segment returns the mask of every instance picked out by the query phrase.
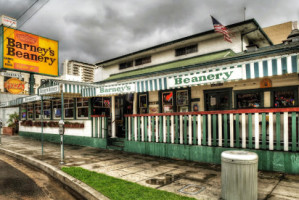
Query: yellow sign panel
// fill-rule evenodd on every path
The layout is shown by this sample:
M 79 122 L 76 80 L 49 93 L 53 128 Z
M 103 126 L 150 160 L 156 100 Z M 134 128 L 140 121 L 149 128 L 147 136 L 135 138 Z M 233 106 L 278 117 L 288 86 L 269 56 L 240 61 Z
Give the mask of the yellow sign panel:
M 22 81 L 16 78 L 12 78 L 8 79 L 4 84 L 4 87 L 12 94 L 18 94 L 24 91 L 25 83 Z
M 7 69 L 38 73 L 47 75 L 58 76 L 58 42 L 56 41 L 45 38 L 35 35 L 27 33 L 17 30 L 5 27 L 4 26 L 4 30 L 3 63 L 3 68 Z

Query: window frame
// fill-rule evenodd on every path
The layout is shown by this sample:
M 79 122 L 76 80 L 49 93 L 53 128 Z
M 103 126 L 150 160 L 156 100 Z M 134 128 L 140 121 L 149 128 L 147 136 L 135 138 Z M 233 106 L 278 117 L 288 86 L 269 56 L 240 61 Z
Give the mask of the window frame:
M 279 87 L 271 88 L 271 93 L 270 97 L 271 101 L 271 104 L 270 104 L 272 108 L 275 108 L 274 103 L 275 105 L 274 98 L 274 92 L 277 91 L 283 91 L 287 90 L 294 91 L 295 98 L 295 102 L 294 106 L 280 107 L 281 108 L 288 108 L 295 107 L 299 105 L 298 102 L 298 85 L 294 86 L 282 87 Z
M 128 61 L 127 61 L 119 64 L 119 70 L 127 69 L 128 68 L 133 67 L 134 63 L 134 61 L 132 60 Z
M 74 119 L 76 115 L 74 111 L 75 111 L 75 106 L 76 102 L 74 98 L 65 98 L 64 101 L 64 107 L 63 105 L 64 109 L 63 111 L 64 113 L 64 118 L 67 119 Z M 68 109 L 73 110 L 72 113 L 73 111 L 73 116 L 71 117 L 67 117 L 66 114 L 66 110 Z M 66 104 L 66 101 L 72 101 L 73 107 L 67 107 L 65 106 L 72 103 L 67 102 Z
M 62 109 L 61 99 L 54 99 L 56 100 L 52 100 L 52 119 L 61 119 Z M 55 112 L 54 111 L 56 105 L 57 105 L 58 105 L 58 109 L 59 107 L 59 105 L 60 105 L 60 117 L 55 117 Z M 53 102 L 61 102 L 59 103 L 61 104 L 56 104 L 55 106 L 55 103 Z
M 198 52 L 198 44 L 193 44 L 191 45 L 186 46 L 179 48 L 175 49 L 175 57 L 177 57 L 189 54 Z
M 88 119 L 89 115 L 89 98 L 85 98 L 84 97 L 80 98 L 76 98 L 76 118 L 79 119 Z M 79 109 L 83 109 L 81 108 L 87 109 L 87 114 L 86 118 L 85 116 L 83 117 L 79 116 Z M 81 106 L 77 105 L 79 104 L 82 103 L 82 105 Z M 78 101 L 81 100 L 81 98 L 83 102 Z M 84 104 L 87 102 L 87 105 Z M 85 99 L 86 101 L 83 100 Z
M 28 103 L 27 106 L 27 119 L 29 120 L 33 120 L 34 118 L 34 104 L 32 103 Z M 30 117 L 29 113 L 32 113 L 32 117 Z M 29 110 L 32 105 L 32 111 Z
M 135 66 L 138 66 L 146 64 L 151 63 L 151 56 L 146 56 L 144 57 L 140 57 L 142 58 L 135 59 Z
M 238 99 L 237 96 L 239 94 L 257 93 L 260 93 L 261 102 L 259 107 L 257 108 L 264 108 L 264 92 L 267 90 L 261 89 L 250 89 L 248 90 L 234 90 L 234 108 L 237 109 L 255 109 L 255 107 L 249 107 L 239 108 L 237 102 L 238 104 L 237 99 Z

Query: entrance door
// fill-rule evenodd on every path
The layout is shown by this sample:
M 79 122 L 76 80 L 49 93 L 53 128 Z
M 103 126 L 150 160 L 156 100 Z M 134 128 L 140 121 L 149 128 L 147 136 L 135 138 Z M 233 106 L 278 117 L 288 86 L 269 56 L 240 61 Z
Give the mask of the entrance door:
M 232 90 L 230 89 L 222 89 L 220 90 L 212 90 L 204 91 L 205 97 L 205 109 L 206 111 L 215 110 L 228 110 L 232 108 Z
M 128 95 L 124 95 L 115 97 L 115 114 L 116 132 L 116 136 L 120 138 L 124 138 L 125 136 L 125 120 L 124 115 L 129 114 L 133 114 L 133 99 L 134 95 L 132 94 L 126 94 Z

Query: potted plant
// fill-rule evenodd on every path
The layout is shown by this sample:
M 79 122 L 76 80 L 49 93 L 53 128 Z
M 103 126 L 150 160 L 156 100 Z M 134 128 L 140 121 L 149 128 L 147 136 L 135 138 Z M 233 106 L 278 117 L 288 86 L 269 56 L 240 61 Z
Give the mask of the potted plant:
M 12 135 L 14 135 L 14 133 L 18 133 L 19 123 L 18 125 L 19 120 L 19 116 L 16 112 L 14 113 L 9 115 L 9 118 L 7 122 L 8 123 L 8 127 L 3 127 L 3 134 Z

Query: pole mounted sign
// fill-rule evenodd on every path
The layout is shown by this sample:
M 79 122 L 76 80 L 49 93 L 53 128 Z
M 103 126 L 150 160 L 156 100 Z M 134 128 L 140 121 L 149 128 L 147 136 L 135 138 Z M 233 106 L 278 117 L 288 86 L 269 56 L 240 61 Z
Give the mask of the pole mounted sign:
M 39 89 L 39 95 L 45 95 L 49 94 L 60 93 L 60 85 L 56 85 L 54 86 L 53 86 L 42 88 Z
M 2 29 L 3 33 L 1 37 L 3 48 L 3 54 L 0 58 L 0 60 L 4 69 L 21 71 L 42 74 L 47 75 L 58 76 L 58 43 L 59 42 L 42 37 L 24 32 L 6 27 L 0 27 Z

